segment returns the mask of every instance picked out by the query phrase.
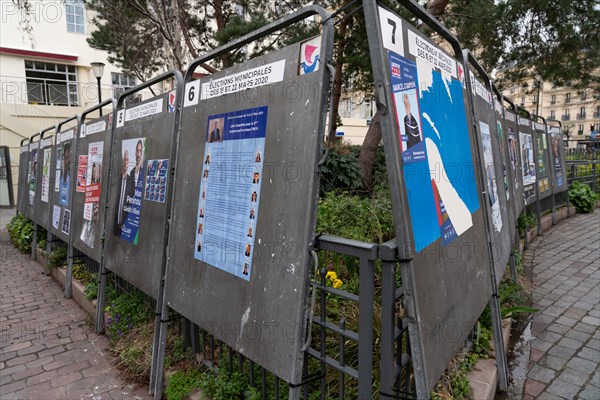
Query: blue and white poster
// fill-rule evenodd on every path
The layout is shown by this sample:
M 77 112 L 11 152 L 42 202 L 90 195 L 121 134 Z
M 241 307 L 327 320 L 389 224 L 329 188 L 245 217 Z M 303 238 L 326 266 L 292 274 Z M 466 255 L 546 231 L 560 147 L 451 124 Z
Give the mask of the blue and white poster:
M 451 57 L 444 61 L 445 68 L 441 69 L 418 57 L 413 62 L 390 51 L 389 57 L 391 80 L 396 109 L 396 118 L 402 138 L 403 171 L 410 211 L 415 249 L 419 252 L 440 238 L 444 246 L 473 226 L 472 214 L 479 209 L 479 203 L 463 96 L 463 84 Z
M 135 245 L 138 243 L 138 230 L 139 230 L 145 171 L 144 164 L 144 158 L 146 146 L 146 138 L 138 138 L 134 139 L 122 140 L 121 145 L 121 151 L 122 159 L 117 178 L 119 190 L 115 212 L 114 231 L 115 235 Z
M 161 203 L 165 203 L 166 199 L 166 194 L 169 159 L 163 159 L 161 160 L 150 160 L 147 162 L 146 173 L 146 178 L 144 200 L 146 200 Z
M 264 106 L 229 113 L 209 116 L 207 123 L 205 154 L 198 161 L 201 177 L 195 234 L 194 258 L 248 281 L 251 277 L 256 230 L 256 224 L 259 214 L 262 176 L 268 107 Z

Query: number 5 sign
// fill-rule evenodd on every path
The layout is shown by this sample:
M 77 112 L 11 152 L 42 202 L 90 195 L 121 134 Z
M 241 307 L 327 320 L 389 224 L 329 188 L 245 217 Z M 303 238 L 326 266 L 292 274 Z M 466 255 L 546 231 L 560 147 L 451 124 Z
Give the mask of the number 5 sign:
M 402 30 L 402 22 L 400 18 L 389 11 L 381 7 L 379 7 L 380 26 L 382 38 L 383 46 L 399 55 L 404 56 L 404 48 Z

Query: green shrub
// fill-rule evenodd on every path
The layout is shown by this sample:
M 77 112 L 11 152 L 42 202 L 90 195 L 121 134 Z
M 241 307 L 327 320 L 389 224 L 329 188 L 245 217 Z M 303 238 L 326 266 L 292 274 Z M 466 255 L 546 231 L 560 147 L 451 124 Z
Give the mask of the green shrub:
M 517 222 L 519 233 L 522 235 L 524 235 L 526 231 L 536 226 L 537 221 L 535 215 L 536 214 L 525 212 L 518 217 L 518 221 Z
M 105 310 L 110 316 L 107 320 L 105 326 L 107 336 L 112 340 L 122 337 L 127 331 L 136 326 L 142 325 L 152 318 L 152 309 L 147 296 L 140 292 L 135 292 L 134 294 L 122 293 L 113 300 L 109 302 Z
M 50 269 L 61 268 L 66 265 L 67 259 L 67 251 L 68 253 L 67 247 L 63 245 L 59 245 L 55 250 L 51 252 L 48 258 L 48 268 Z
M 89 271 L 85 264 L 78 262 L 74 262 L 72 268 L 72 274 L 73 278 L 83 285 L 87 287 L 94 279 L 94 277 Z
M 200 371 L 196 370 L 190 370 L 186 371 L 178 371 L 169 377 L 167 386 L 165 392 L 167 400 L 183 400 L 191 391 L 200 387 L 201 377 Z
M 359 165 L 358 164 L 358 154 L 356 150 L 353 146 L 342 144 L 338 144 L 331 147 L 327 160 L 321 170 L 321 178 L 320 193 L 322 197 L 329 192 L 352 192 L 359 189 L 362 183 Z
M 596 203 L 600 197 L 598 194 L 594 193 L 590 187 L 586 184 L 581 183 L 577 181 L 574 181 L 569 190 L 569 199 L 572 204 L 577 208 L 577 212 L 584 213 L 589 213 L 593 212 L 594 208 L 596 207 Z
M 17 249 L 23 253 L 27 253 L 31 252 L 34 225 L 32 221 L 21 214 L 17 214 L 7 225 L 7 229 L 9 233 L 11 241 Z

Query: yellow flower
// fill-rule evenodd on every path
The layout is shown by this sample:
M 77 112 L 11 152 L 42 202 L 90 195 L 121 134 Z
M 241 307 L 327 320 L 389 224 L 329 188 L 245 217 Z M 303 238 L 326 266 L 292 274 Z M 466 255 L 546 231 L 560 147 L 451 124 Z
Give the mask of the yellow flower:
M 336 280 L 337 279 L 337 275 L 336 272 L 332 271 L 328 271 L 326 275 L 326 278 L 331 280 L 332 282 Z
M 338 279 L 335 279 L 333 282 L 333 287 L 337 289 L 338 288 L 340 288 L 343 284 L 342 280 Z

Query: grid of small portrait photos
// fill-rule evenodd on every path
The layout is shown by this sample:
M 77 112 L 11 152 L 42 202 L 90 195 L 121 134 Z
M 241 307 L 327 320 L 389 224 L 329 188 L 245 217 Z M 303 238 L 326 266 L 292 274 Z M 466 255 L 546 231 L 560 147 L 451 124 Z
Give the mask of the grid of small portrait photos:
M 166 195 L 167 176 L 169 160 L 164 159 L 162 160 L 149 160 L 147 163 L 145 190 L 144 199 L 150 201 L 162 203 L 165 203 Z

